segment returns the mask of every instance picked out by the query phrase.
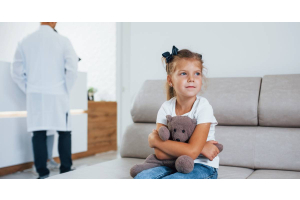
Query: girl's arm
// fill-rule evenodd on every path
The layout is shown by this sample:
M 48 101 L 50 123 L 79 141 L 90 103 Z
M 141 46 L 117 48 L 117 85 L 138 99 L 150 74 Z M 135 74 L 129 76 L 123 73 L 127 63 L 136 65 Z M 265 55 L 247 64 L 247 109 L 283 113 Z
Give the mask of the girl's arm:
M 202 150 L 206 142 L 210 127 L 210 123 L 205 123 L 201 124 L 198 124 L 195 129 L 188 143 L 184 143 L 175 141 L 167 140 L 168 141 L 163 141 L 159 138 L 158 133 L 157 131 L 154 131 L 148 136 L 149 146 L 153 148 L 157 148 L 164 153 L 170 156 L 177 157 L 181 156 L 182 155 L 187 155 L 191 157 L 192 159 L 196 159 L 198 157 Z M 160 128 L 162 124 L 157 124 L 157 128 Z M 158 153 L 162 153 L 160 152 L 158 151 Z

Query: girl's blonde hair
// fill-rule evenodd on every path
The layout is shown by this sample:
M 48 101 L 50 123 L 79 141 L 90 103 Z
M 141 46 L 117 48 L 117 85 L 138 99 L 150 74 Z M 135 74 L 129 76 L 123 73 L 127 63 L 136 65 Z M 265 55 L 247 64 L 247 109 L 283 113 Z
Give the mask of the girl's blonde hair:
M 162 62 L 165 63 L 165 67 L 167 74 L 171 76 L 175 70 L 176 66 L 175 66 L 177 61 L 181 59 L 194 59 L 199 61 L 201 70 L 202 83 L 204 87 L 204 91 L 207 87 L 207 79 L 203 72 L 207 70 L 203 65 L 202 55 L 191 51 L 187 49 L 183 49 L 179 51 L 178 50 L 177 55 L 172 55 L 172 59 L 168 62 L 167 62 L 165 57 L 162 57 Z M 174 97 L 176 97 L 176 92 L 173 87 L 169 86 L 168 82 L 166 82 L 166 86 L 165 84 L 167 95 L 167 100 L 169 100 Z

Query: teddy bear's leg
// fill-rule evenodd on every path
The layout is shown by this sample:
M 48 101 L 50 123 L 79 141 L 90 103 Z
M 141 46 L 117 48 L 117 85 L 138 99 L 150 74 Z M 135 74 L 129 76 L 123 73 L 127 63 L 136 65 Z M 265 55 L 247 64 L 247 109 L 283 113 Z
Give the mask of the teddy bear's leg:
M 163 160 L 163 166 L 169 167 L 173 169 L 176 169 L 175 166 L 176 159 L 169 159 L 167 160 Z
M 168 140 L 170 137 L 170 132 L 167 127 L 163 126 L 159 128 L 158 133 L 161 139 L 164 141 Z
M 152 154 L 148 156 L 144 162 L 145 163 L 139 164 L 137 164 L 133 166 L 130 170 L 130 174 L 133 178 L 139 173 L 144 170 L 156 167 L 161 166 L 163 165 L 163 161 L 156 158 L 155 154 Z
M 193 170 L 194 166 L 194 160 L 190 157 L 186 155 L 183 155 L 181 156 L 176 159 L 175 166 L 177 171 L 183 173 L 189 173 Z

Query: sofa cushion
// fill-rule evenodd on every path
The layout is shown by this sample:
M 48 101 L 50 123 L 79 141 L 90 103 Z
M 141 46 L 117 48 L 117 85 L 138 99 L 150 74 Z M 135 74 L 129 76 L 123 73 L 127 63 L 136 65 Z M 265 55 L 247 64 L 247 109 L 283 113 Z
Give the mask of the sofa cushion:
M 224 146 L 223 150 L 219 155 L 220 161 L 220 165 L 243 167 L 254 169 L 266 169 L 291 170 L 300 171 L 300 150 L 299 146 L 300 136 L 300 128 L 259 127 L 233 126 L 216 126 L 216 140 Z
M 141 163 L 145 160 L 144 159 L 128 158 L 121 158 L 113 160 L 105 162 L 104 162 L 90 166 L 84 168 L 61 174 L 49 177 L 49 179 L 127 179 L 132 178 L 130 175 L 130 169 L 133 165 Z
M 218 179 L 245 179 L 251 175 L 249 174 L 252 174 L 254 170 L 253 169 L 237 167 L 225 166 L 219 166 L 218 173 Z
M 207 89 L 201 96 L 207 98 L 213 108 L 215 117 L 220 125 L 251 125 L 255 126 L 258 124 L 257 113 L 258 101 L 261 79 L 260 77 L 246 77 L 240 78 L 237 77 L 233 78 L 208 78 L 208 85 Z
M 300 74 L 293 74 L 291 75 L 267 75 L 263 77 L 259 102 L 258 112 L 259 116 L 259 125 L 262 126 L 292 127 L 300 127 Z
M 256 170 L 247 178 L 250 179 L 300 179 L 300 172 L 292 171 L 273 170 L 272 170 Z
M 156 128 L 156 124 L 154 123 L 135 123 L 128 126 L 123 136 L 121 144 L 120 153 L 122 157 L 141 158 L 145 158 L 149 155 L 154 153 L 154 149 L 149 147 L 148 142 L 148 136 L 152 131 L 152 130 Z
M 257 127 L 255 138 L 255 169 L 270 169 L 287 170 L 291 170 L 300 171 L 300 150 L 299 146 L 300 136 L 300 128 L 295 128 L 261 127 Z
M 121 158 L 101 163 L 86 167 L 81 169 L 75 170 L 70 172 L 49 177 L 49 179 L 130 179 L 132 178 L 129 173 L 131 167 L 136 164 L 142 163 L 145 159 L 127 158 Z M 226 166 L 220 166 L 218 170 L 218 179 L 246 179 L 244 178 L 253 179 L 266 179 L 270 178 L 275 179 L 290 179 L 295 178 L 300 179 L 300 172 L 291 171 L 273 170 L 254 170 L 247 168 L 236 167 Z
M 135 97 L 135 99 L 133 105 L 131 109 L 131 113 L 133 122 L 137 123 L 138 122 L 147 122 L 156 123 L 156 121 L 157 113 L 162 104 L 167 100 L 167 97 L 165 87 L 166 80 L 146 80 L 138 93 Z
M 97 164 L 80 169 L 65 173 L 49 177 L 49 179 L 131 179 L 130 173 L 129 173 L 132 166 L 142 163 L 145 159 L 129 158 L 121 158 L 113 160 Z M 218 173 L 218 179 L 223 179 L 221 178 L 227 179 L 231 178 L 236 179 L 243 179 L 248 177 L 253 171 L 253 170 L 245 168 L 233 167 L 224 166 L 220 166 Z
M 224 146 L 223 151 L 219 155 L 220 161 L 220 165 L 232 166 L 243 167 L 254 169 L 254 151 L 255 135 L 257 127 L 237 126 L 216 126 L 216 130 L 215 135 L 216 140 Z

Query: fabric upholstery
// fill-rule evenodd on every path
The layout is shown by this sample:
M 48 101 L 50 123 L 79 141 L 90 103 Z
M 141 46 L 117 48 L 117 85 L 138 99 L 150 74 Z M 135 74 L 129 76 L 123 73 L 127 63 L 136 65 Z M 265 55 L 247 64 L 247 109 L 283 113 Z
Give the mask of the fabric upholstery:
M 250 179 L 300 179 L 300 172 L 292 171 L 273 170 L 272 170 L 256 170 L 247 178 Z
M 258 127 L 234 126 L 216 126 L 216 140 L 223 145 L 224 149 L 219 155 L 220 159 L 220 165 L 244 167 L 255 169 L 267 169 L 290 170 L 300 171 L 300 150 L 299 146 L 300 136 L 300 129 L 298 128 Z
M 255 169 L 270 169 L 287 170 L 291 170 L 300 171 L 300 150 L 299 146 L 300 138 L 300 128 L 289 128 L 267 127 L 257 127 L 257 131 L 255 135 Z
M 131 167 L 136 164 L 142 163 L 145 159 L 129 158 L 120 158 L 114 160 L 101 163 L 62 174 L 57 175 L 49 177 L 49 179 L 132 179 L 129 172 Z M 218 173 L 218 179 L 244 179 L 248 177 L 253 171 L 252 169 L 242 168 L 238 167 L 220 166 Z
M 208 78 L 207 89 L 198 94 L 208 99 L 213 108 L 215 117 L 220 125 L 252 125 L 256 126 L 258 124 L 257 113 L 258 100 L 261 78 L 259 77 L 249 77 L 245 78 Z M 166 93 L 165 86 L 166 80 L 146 80 L 135 98 L 131 111 L 132 118 L 135 123 L 140 122 L 146 122 L 155 123 L 158 111 L 163 102 L 166 101 Z
M 121 157 L 126 158 L 124 157 L 141 158 L 145 158 L 149 155 L 154 153 L 154 149 L 150 148 L 148 144 L 148 136 L 152 131 L 152 130 L 156 128 L 156 124 L 154 123 L 134 123 L 129 126 L 126 130 L 122 140 L 121 147 L 120 151 Z
M 141 163 L 145 160 L 144 159 L 130 158 L 119 158 L 117 159 L 97 164 L 80 169 L 75 170 L 70 172 L 53 176 L 52 176 L 48 179 L 127 179 L 131 178 L 130 173 L 130 169 L 133 165 Z
M 254 169 L 254 150 L 255 134 L 257 127 L 235 126 L 216 126 L 216 130 L 215 135 L 216 140 L 223 145 L 223 151 L 219 155 L 220 161 L 220 165 L 232 166 L 243 167 Z
M 155 123 L 156 121 L 157 113 L 160 107 L 167 98 L 165 87 L 166 80 L 146 80 L 140 90 L 136 96 L 132 107 L 131 112 L 133 122 L 137 123 L 138 122 L 146 122 Z
M 239 167 L 225 166 L 220 166 L 218 170 L 218 179 L 245 179 L 250 176 L 253 172 L 254 170 L 252 169 Z
M 220 126 L 221 125 L 240 125 L 257 126 L 258 124 L 257 113 L 258 101 L 261 79 L 260 77 L 248 77 L 246 78 L 209 78 L 208 81 L 207 88 L 201 96 L 207 98 L 209 102 L 212 106 L 214 111 L 214 114 Z
M 259 101 L 258 114 L 259 112 L 259 125 L 262 126 L 290 127 L 300 127 L 300 74 L 294 74 L 290 75 L 267 75 L 263 77 L 260 96 Z

